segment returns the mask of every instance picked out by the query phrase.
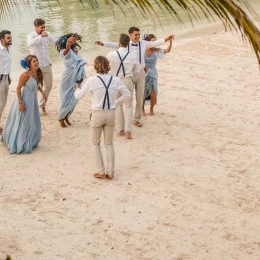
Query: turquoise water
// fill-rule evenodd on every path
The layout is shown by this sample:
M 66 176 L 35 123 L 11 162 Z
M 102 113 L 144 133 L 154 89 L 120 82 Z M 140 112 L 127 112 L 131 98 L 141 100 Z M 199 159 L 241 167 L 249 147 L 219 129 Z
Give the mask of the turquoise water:
M 11 30 L 13 37 L 13 48 L 12 71 L 21 71 L 19 63 L 20 59 L 28 54 L 28 49 L 26 41 L 27 34 L 34 30 L 33 23 L 34 19 L 39 17 L 43 18 L 46 22 L 47 31 L 49 31 L 57 37 L 70 32 L 76 32 L 83 35 L 81 55 L 90 63 L 97 54 L 106 54 L 108 50 L 105 48 L 101 48 L 94 45 L 94 40 L 109 41 L 117 41 L 120 33 L 127 32 L 128 28 L 132 26 L 136 26 L 140 28 L 142 33 L 153 33 L 158 37 L 163 37 L 171 33 L 175 34 L 178 37 L 191 34 L 193 29 L 188 18 L 180 8 L 176 7 L 176 9 L 180 14 L 183 19 L 184 25 L 180 25 L 177 21 L 166 12 L 162 12 L 156 5 L 153 6 L 160 21 L 153 15 L 147 15 L 146 19 L 139 11 L 135 10 L 135 14 L 131 9 L 121 6 L 127 15 L 125 16 L 120 8 L 116 7 L 113 11 L 101 1 L 99 1 L 99 7 L 93 9 L 87 3 L 83 4 L 78 0 L 59 0 L 60 4 L 55 0 L 35 0 L 30 9 L 23 7 L 21 13 L 16 12 L 16 16 L 8 21 L 0 21 L 1 29 L 7 29 Z M 59 61 L 58 53 L 55 49 L 54 45 L 50 44 L 50 56 L 53 63 Z M 207 19 L 203 19 L 195 23 L 195 29 L 203 25 L 208 25 Z M 260 10 L 260 0 L 252 0 L 250 1 L 256 10 Z

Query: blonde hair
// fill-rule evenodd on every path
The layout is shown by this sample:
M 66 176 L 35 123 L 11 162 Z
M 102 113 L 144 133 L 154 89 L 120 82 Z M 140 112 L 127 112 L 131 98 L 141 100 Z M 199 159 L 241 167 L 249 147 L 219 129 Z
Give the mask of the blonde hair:
M 107 58 L 103 56 L 97 56 L 94 61 L 94 67 L 97 73 L 102 74 L 107 74 L 109 72 L 110 68 L 109 62 Z

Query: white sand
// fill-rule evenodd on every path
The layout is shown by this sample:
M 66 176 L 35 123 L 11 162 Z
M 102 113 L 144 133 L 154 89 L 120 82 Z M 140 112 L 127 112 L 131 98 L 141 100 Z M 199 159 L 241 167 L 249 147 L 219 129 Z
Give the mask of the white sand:
M 93 179 L 93 170 L 89 123 L 90 97 L 86 98 L 79 103 L 71 118 L 73 126 L 66 129 L 60 128 L 57 119 L 59 107 L 59 97 L 58 88 L 62 67 L 57 63 L 53 70 L 59 72 L 55 77 L 55 87 L 50 96 L 47 116 L 42 116 L 43 135 L 40 146 L 29 155 L 9 155 L 4 146 L 0 146 L 1 179 L 0 184 L 0 259 L 4 258 L 5 253 L 12 255 L 13 259 L 30 260 L 66 260 L 83 259 L 156 260 L 187 259 L 191 260 L 226 259 L 260 260 L 260 130 L 260 81 L 258 64 L 250 48 L 243 45 L 235 33 L 219 33 L 206 36 L 175 40 L 172 53 L 165 59 L 158 62 L 159 78 L 159 89 L 158 104 L 155 108 L 156 116 L 143 118 L 144 127 L 133 129 L 133 141 L 115 135 L 116 165 L 116 175 L 114 181 Z M 4 114 L 5 118 L 15 94 L 10 92 L 8 103 Z M 94 71 L 88 66 L 88 72 Z

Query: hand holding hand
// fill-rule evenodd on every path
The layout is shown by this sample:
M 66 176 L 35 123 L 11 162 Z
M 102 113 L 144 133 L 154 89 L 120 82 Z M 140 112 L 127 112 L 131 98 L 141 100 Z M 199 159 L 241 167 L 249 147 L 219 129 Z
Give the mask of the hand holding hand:
M 172 40 L 174 40 L 175 35 L 169 35 L 169 36 L 165 38 L 165 40 L 166 42 Z
M 24 112 L 26 108 L 24 104 L 22 103 L 20 103 L 19 106 L 19 110 L 23 113 Z
M 74 92 L 78 89 L 80 89 L 79 85 L 77 84 L 76 85 L 75 83 Z
M 47 102 L 48 97 L 47 96 L 43 91 L 42 93 L 43 99 Z
M 41 37 L 47 37 L 48 35 L 49 34 L 45 31 L 44 30 L 41 34 Z
M 104 43 L 100 41 L 95 41 L 96 46 L 97 45 L 104 46 Z

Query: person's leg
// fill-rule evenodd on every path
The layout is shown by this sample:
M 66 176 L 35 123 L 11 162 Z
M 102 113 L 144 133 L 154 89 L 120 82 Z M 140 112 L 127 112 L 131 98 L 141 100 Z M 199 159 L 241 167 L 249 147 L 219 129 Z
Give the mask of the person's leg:
M 156 103 L 156 99 L 157 97 L 155 92 L 153 88 L 150 95 L 151 98 L 150 103 L 151 101 L 150 108 L 150 115 L 153 116 L 154 114 L 154 113 L 153 109 Z
M 105 169 L 103 161 L 103 158 L 100 146 L 100 140 L 103 128 L 104 120 L 104 118 L 103 111 L 94 111 L 92 112 L 91 125 L 91 130 L 92 144 L 94 156 L 95 166 L 95 170 L 94 177 L 99 178 L 100 178 L 104 177 L 105 173 Z
M 115 126 L 115 110 L 111 109 L 106 111 L 107 118 L 106 123 L 104 126 L 104 142 L 106 150 L 107 159 L 106 176 L 107 177 L 111 179 L 112 179 L 114 175 L 115 165 L 115 155 L 113 143 L 113 137 Z
M 144 105 L 145 107 L 145 98 L 143 101 L 142 114 L 142 116 L 146 116 L 145 110 Z
M 0 119 L 1 121 L 2 114 L 7 102 L 7 98 L 9 89 L 9 85 L 8 78 L 7 76 L 3 76 L 3 78 L 1 82 L 0 83 Z M 0 129 L 0 133 L 1 135 L 3 130 L 1 127 Z
M 50 92 L 52 88 L 53 82 L 53 78 L 52 69 L 51 65 L 49 65 L 45 67 L 41 67 L 41 69 L 43 73 L 43 79 L 44 83 L 43 90 L 45 94 L 49 97 Z M 42 96 L 39 105 L 41 108 L 43 113 L 46 113 L 45 107 L 46 105 L 46 101 L 45 101 Z
M 136 105 L 134 119 L 134 124 L 139 127 L 142 126 L 140 122 L 142 113 L 142 109 L 144 97 L 145 79 L 145 73 L 142 69 L 136 76 L 135 82 L 136 88 L 135 86 L 136 94 Z
M 127 139 L 132 139 L 131 133 L 132 133 L 133 114 L 133 97 L 134 87 L 133 83 L 132 78 L 129 77 L 125 79 L 124 83 L 126 87 L 127 87 L 131 95 L 130 97 L 126 99 L 124 103 L 125 109 L 125 127 L 126 135 Z
M 123 105 L 119 105 L 118 107 L 117 105 L 116 112 L 116 128 L 119 134 L 120 135 L 124 135 L 124 127 L 125 121 L 123 109 Z M 121 95 L 119 92 L 116 97 L 117 100 Z

